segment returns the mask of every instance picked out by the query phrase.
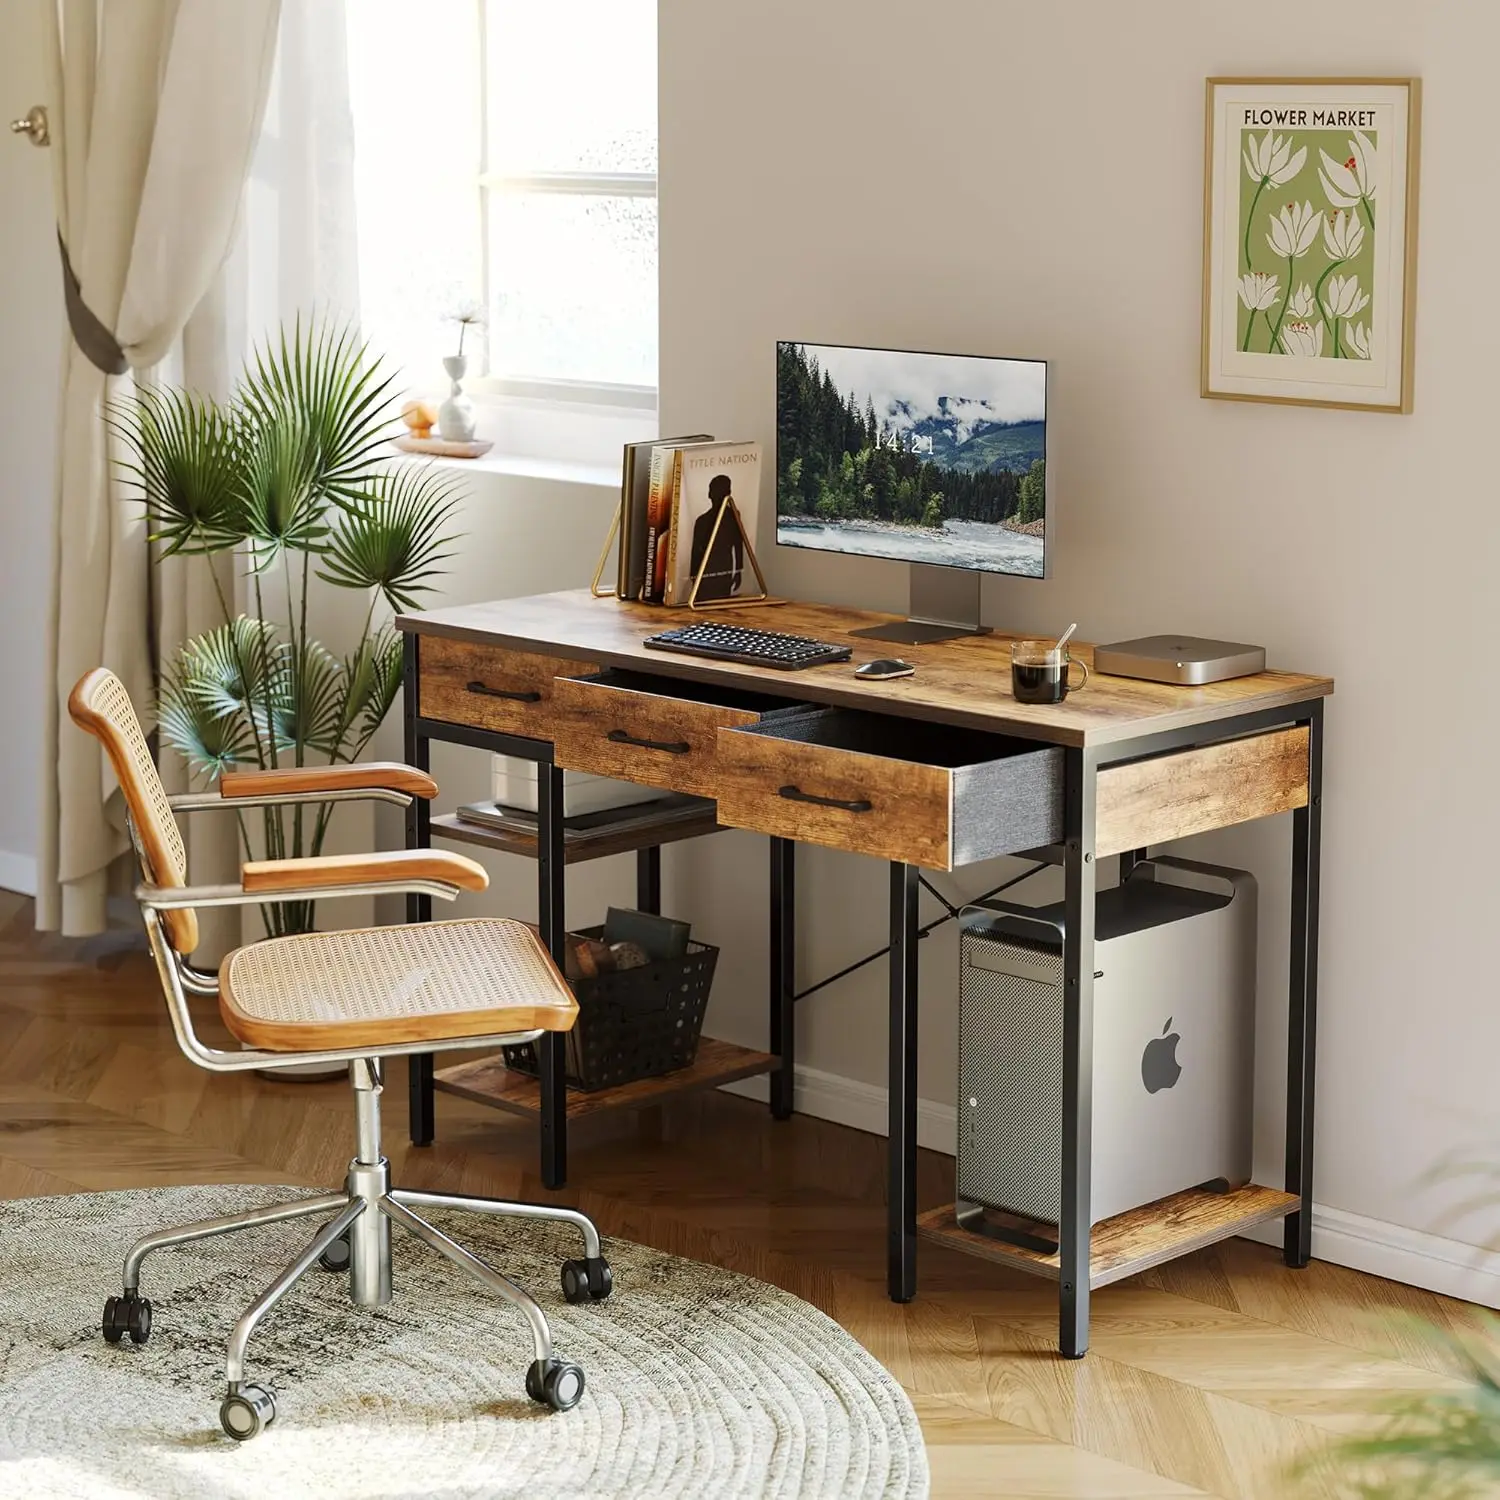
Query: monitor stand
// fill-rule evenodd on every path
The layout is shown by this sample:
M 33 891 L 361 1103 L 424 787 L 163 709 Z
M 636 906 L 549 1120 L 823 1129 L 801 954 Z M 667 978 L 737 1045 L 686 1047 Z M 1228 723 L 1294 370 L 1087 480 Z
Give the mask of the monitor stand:
M 909 619 L 850 632 L 855 636 L 904 644 L 925 644 L 971 635 L 988 634 L 991 628 L 980 623 L 980 575 L 978 571 L 915 563 L 910 568 Z

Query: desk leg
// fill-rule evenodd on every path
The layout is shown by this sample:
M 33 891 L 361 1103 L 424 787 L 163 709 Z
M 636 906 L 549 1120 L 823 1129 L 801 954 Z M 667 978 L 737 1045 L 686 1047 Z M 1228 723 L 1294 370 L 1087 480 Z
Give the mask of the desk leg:
M 560 971 L 565 965 L 563 772 L 556 764 L 538 764 L 538 910 L 540 934 Z M 544 1032 L 538 1046 L 540 1082 L 540 1151 L 542 1182 L 549 1189 L 561 1188 L 566 1182 L 566 1033 Z
M 1300 1195 L 1301 1207 L 1284 1222 L 1284 1258 L 1289 1266 L 1303 1268 L 1311 1257 L 1315 1061 L 1323 743 L 1323 703 L 1313 703 L 1309 716 L 1309 804 L 1294 811 L 1290 956 L 1288 1067 L 1285 1190 Z
M 770 1079 L 771 1114 L 780 1121 L 791 1117 L 794 1107 L 795 1037 L 795 841 L 773 837 L 769 839 L 770 859 L 770 940 L 769 1025 L 770 1051 L 782 1060 Z
M 916 1294 L 917 1059 L 918 977 L 918 867 L 893 861 L 890 867 L 889 1072 L 888 1293 L 893 1302 L 909 1302 Z
M 639 911 L 659 915 L 661 911 L 661 846 L 651 846 L 637 851 L 637 883 L 636 906 Z
M 409 1133 L 412 1145 L 425 1146 L 432 1144 L 435 1132 L 433 1054 L 412 1054 L 408 1060 L 409 1104 Z M 424 771 L 430 770 L 429 740 L 417 733 L 417 659 L 419 636 L 409 633 L 404 642 L 403 697 L 404 756 L 407 764 Z M 430 805 L 424 798 L 413 798 L 405 812 L 405 843 L 407 848 L 427 848 L 430 844 Z M 406 920 L 410 923 L 430 921 L 432 912 L 432 899 L 430 895 L 410 894 L 406 898 Z
M 1093 1028 L 1094 934 L 1097 871 L 1095 857 L 1096 760 L 1092 752 L 1082 749 L 1065 750 L 1065 864 L 1064 1003 L 1060 1258 L 1060 1350 L 1066 1358 L 1080 1358 L 1087 1352 L 1089 1339 Z

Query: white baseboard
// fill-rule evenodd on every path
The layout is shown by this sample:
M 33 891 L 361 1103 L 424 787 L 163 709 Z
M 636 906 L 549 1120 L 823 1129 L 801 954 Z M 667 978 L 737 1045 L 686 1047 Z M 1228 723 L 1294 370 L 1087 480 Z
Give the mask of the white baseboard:
M 1312 1253 L 1319 1259 L 1492 1308 L 1500 1308 L 1500 1253 L 1321 1205 L 1314 1204 Z M 794 1097 L 796 1111 L 881 1136 L 887 1133 L 887 1090 L 812 1068 L 797 1068 Z M 951 1106 L 924 1099 L 918 1102 L 918 1145 L 951 1156 L 955 1152 L 956 1110 Z M 761 1076 L 725 1085 L 726 1091 L 764 1101 L 768 1098 L 769 1080 Z M 1280 1244 L 1280 1222 L 1249 1228 L 1244 1236 L 1266 1244 Z
M 794 1108 L 798 1112 L 881 1136 L 888 1134 L 888 1090 L 815 1069 L 798 1067 L 795 1073 Z M 918 1105 L 918 1143 L 922 1147 L 954 1156 L 957 1130 L 955 1108 L 920 1098 Z M 769 1081 L 765 1074 L 723 1085 L 725 1091 L 766 1102 L 769 1096 Z
M 1315 1203 L 1313 1213 L 1312 1250 L 1315 1258 L 1488 1307 L 1500 1309 L 1500 1255 L 1494 1251 Z M 1281 1244 L 1280 1224 L 1264 1224 L 1247 1229 L 1244 1237 L 1268 1244 Z
M 35 896 L 37 887 L 37 862 L 34 857 L 7 850 L 0 850 L 0 888 L 28 896 Z

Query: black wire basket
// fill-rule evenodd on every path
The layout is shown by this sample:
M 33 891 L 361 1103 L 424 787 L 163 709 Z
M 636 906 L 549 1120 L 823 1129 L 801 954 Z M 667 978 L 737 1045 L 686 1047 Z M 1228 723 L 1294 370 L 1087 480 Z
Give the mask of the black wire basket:
M 690 941 L 687 953 L 680 958 L 653 960 L 644 966 L 609 972 L 571 982 L 580 1009 L 573 1029 L 566 1035 L 567 1079 L 569 1087 L 591 1092 L 690 1067 L 695 1059 L 719 951 L 712 945 Z M 535 1077 L 539 1070 L 536 1044 L 527 1043 L 503 1048 L 506 1066 Z M 579 930 L 580 937 L 601 939 L 602 926 Z

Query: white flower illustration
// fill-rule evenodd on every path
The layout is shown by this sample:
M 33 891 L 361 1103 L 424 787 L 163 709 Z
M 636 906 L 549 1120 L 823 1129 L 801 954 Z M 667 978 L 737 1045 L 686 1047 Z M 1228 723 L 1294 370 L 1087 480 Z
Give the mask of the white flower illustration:
M 1364 323 L 1360 322 L 1351 328 L 1346 324 L 1345 330 L 1348 348 L 1360 359 L 1371 359 L 1371 331 L 1366 329 Z
M 1289 182 L 1299 174 L 1306 162 L 1307 148 L 1303 147 L 1292 153 L 1290 140 L 1285 137 L 1275 137 L 1268 131 L 1258 143 L 1253 135 L 1249 136 L 1244 154 L 1246 170 L 1251 180 L 1266 185 L 1279 187 Z
M 1363 199 L 1367 205 L 1375 198 L 1374 175 L 1376 148 L 1365 133 L 1356 131 L 1353 139 L 1349 141 L 1350 157 L 1341 164 L 1320 149 L 1322 164 L 1319 177 L 1329 201 L 1339 208 L 1354 209 Z
M 1299 320 L 1285 325 L 1281 331 L 1280 340 L 1284 352 L 1289 355 L 1304 357 L 1319 357 L 1323 354 L 1324 334 L 1324 325 L 1320 322 L 1315 325 Z
M 1275 304 L 1280 295 L 1279 282 L 1277 276 L 1266 273 L 1246 273 L 1238 283 L 1239 296 L 1244 306 L 1252 311 L 1262 311 Z
M 1328 279 L 1326 290 L 1326 306 L 1329 317 L 1347 319 L 1362 311 L 1370 302 L 1370 294 L 1361 292 L 1357 276 L 1346 277 L 1335 275 Z
M 1356 214 L 1339 209 L 1325 219 L 1323 227 L 1324 246 L 1329 258 L 1336 261 L 1351 259 L 1359 253 L 1365 239 L 1365 226 Z
M 1306 253 L 1317 236 L 1322 217 L 1315 213 L 1310 202 L 1287 204 L 1272 221 L 1267 241 L 1274 253 L 1285 259 L 1296 259 Z
M 1307 319 L 1318 310 L 1314 294 L 1310 286 L 1305 283 L 1289 298 L 1287 309 L 1296 319 Z

